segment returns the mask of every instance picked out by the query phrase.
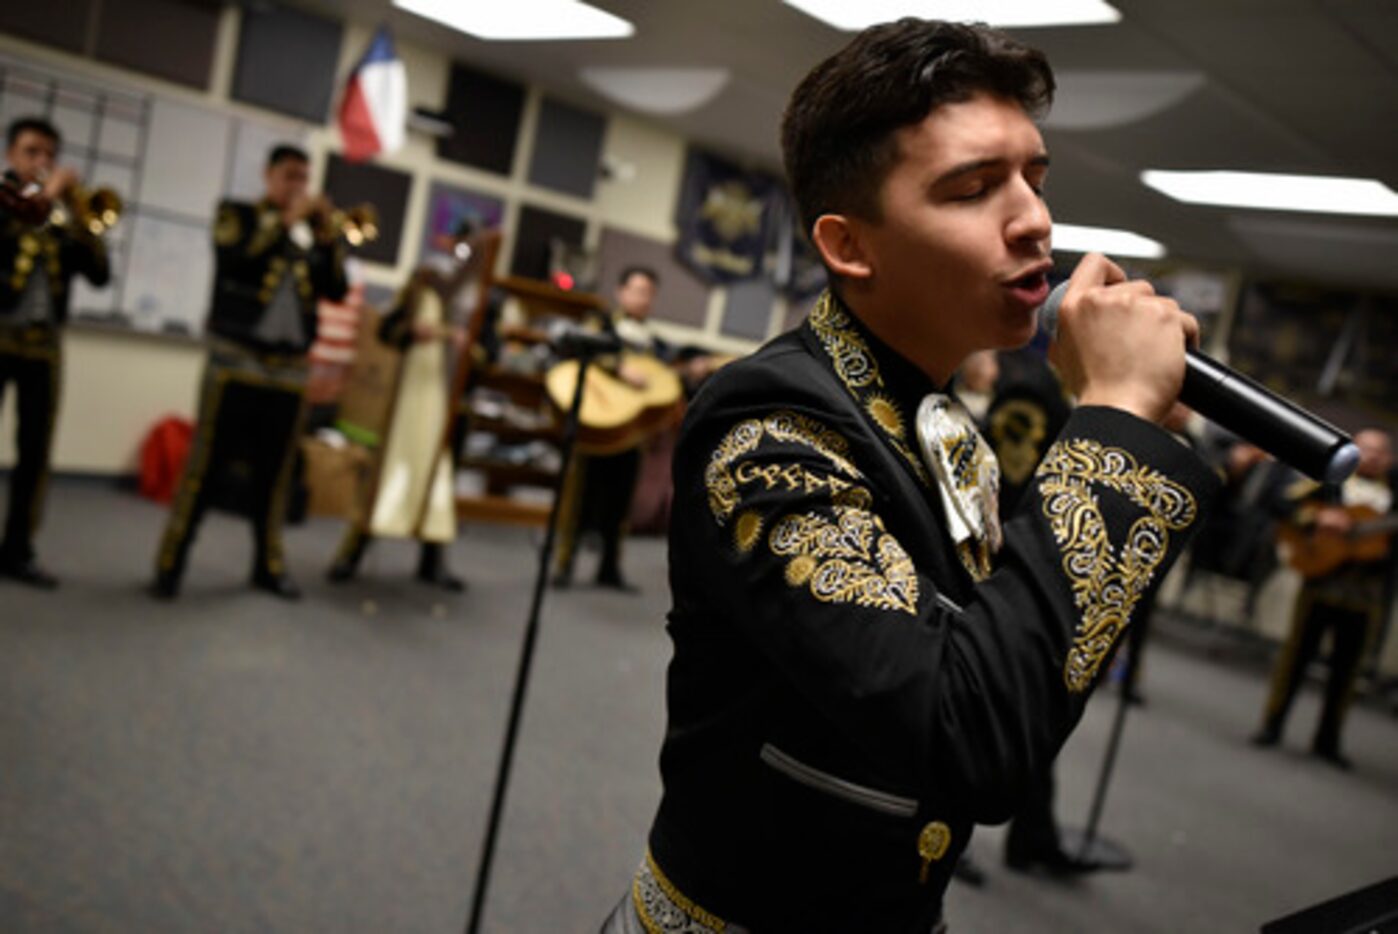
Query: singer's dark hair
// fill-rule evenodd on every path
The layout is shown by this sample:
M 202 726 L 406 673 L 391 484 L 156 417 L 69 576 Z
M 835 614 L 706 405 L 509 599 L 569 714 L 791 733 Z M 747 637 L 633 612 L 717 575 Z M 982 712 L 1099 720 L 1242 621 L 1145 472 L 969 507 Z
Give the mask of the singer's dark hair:
M 866 29 L 839 51 L 816 66 L 797 86 L 788 104 L 781 127 L 781 140 L 787 177 L 804 231 L 809 235 L 816 218 L 827 213 L 851 215 L 876 222 L 881 219 L 877 194 L 898 156 L 895 130 L 921 122 L 939 105 L 965 101 L 981 91 L 1018 103 L 1030 116 L 1038 116 L 1050 107 L 1056 83 L 1043 53 L 989 27 L 907 18 Z
M 13 147 L 23 133 L 30 132 L 37 133 L 48 138 L 57 146 L 61 145 L 61 135 L 55 125 L 43 118 L 35 116 L 27 116 L 13 120 L 9 125 L 7 131 L 7 149 Z
M 270 169 L 284 161 L 293 160 L 309 164 L 309 155 L 305 150 L 298 146 L 283 143 L 273 147 L 269 154 L 266 167 Z
M 660 281 L 658 274 L 653 268 L 642 265 L 632 265 L 624 268 L 621 273 L 618 279 L 618 285 L 624 285 L 630 280 L 632 276 L 640 275 L 648 279 L 653 285 L 658 286 Z

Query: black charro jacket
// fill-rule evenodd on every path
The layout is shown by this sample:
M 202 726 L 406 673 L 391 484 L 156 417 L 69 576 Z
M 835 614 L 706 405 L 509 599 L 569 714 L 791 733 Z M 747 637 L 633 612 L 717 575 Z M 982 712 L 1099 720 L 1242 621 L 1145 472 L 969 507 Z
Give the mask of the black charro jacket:
M 70 298 L 70 282 L 79 273 L 99 288 L 110 280 L 110 268 L 107 250 L 101 238 L 73 225 L 61 227 L 50 224 L 35 226 L 26 223 L 4 211 L 0 211 L 0 316 L 14 313 L 31 275 L 42 267 L 48 271 L 53 325 L 61 325 L 67 320 Z
M 928 932 L 940 914 L 943 893 L 974 824 L 1002 822 L 1012 814 L 1031 777 L 1043 774 L 1081 715 L 1085 702 L 1134 615 L 1151 597 L 1214 492 L 1217 481 L 1195 455 L 1158 427 L 1115 409 L 1084 406 L 1071 415 L 1006 528 L 991 574 L 950 541 L 937 489 L 919 454 L 913 419 L 922 396 L 939 388 L 869 332 L 828 294 L 803 326 L 715 374 L 690 407 L 676 457 L 670 549 L 672 659 L 667 683 L 668 725 L 660 760 L 665 792 L 650 836 L 651 882 L 641 875 L 633 889 L 641 914 L 677 907 L 710 927 L 720 922 L 762 932 Z
M 296 245 L 282 221 L 280 211 L 269 202 L 250 203 L 226 200 L 219 205 L 213 232 L 216 264 L 210 312 L 207 324 L 208 332 L 258 352 L 304 354 L 314 341 L 317 327 L 317 298 L 339 299 L 347 292 L 342 243 L 314 241 L 309 250 Z M 303 342 L 295 346 L 267 346 L 254 336 L 263 314 L 285 276 L 293 276 L 300 301 Z

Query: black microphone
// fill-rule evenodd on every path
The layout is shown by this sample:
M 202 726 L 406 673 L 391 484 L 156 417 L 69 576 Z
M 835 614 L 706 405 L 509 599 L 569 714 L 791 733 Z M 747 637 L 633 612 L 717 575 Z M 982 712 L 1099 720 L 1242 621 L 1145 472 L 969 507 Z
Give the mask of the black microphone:
M 1358 466 L 1360 453 L 1352 438 L 1329 423 L 1286 400 L 1242 374 L 1192 348 L 1186 348 L 1186 371 L 1179 399 L 1205 417 L 1316 480 L 1337 484 L 1351 475 Z M 1056 337 L 1059 308 L 1070 282 L 1064 281 L 1054 288 L 1040 309 L 1040 324 L 1051 337 Z
M 616 334 L 603 331 L 589 331 L 574 327 L 566 327 L 552 337 L 552 344 L 556 352 L 564 357 L 588 357 L 621 352 L 624 346 Z

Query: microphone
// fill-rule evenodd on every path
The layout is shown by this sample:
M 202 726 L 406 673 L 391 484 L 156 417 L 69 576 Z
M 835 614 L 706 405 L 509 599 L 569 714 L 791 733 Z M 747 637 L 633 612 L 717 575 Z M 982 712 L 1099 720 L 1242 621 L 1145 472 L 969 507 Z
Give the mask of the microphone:
M 1360 453 L 1352 438 L 1329 423 L 1276 394 L 1242 374 L 1192 348 L 1186 348 L 1186 371 L 1179 399 L 1205 417 L 1316 480 L 1337 484 L 1351 475 L 1358 466 Z M 1069 284 L 1066 280 L 1054 288 L 1040 309 L 1040 324 L 1051 338 L 1056 338 L 1059 309 Z
M 624 348 L 618 335 L 608 332 L 593 332 L 574 327 L 566 327 L 552 337 L 552 344 L 557 353 L 566 358 L 577 357 L 589 357 L 620 352 Z

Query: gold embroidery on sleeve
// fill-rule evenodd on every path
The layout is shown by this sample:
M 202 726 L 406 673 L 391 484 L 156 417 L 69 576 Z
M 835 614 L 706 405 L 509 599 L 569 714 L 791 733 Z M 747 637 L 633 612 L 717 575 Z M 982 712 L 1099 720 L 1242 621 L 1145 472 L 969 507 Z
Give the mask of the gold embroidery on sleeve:
M 764 523 L 762 516 L 755 510 L 748 510 L 740 514 L 734 526 L 734 543 L 738 550 L 743 553 L 751 551 L 760 538 Z
M 217 245 L 225 247 L 230 246 L 237 242 L 242 237 L 242 228 L 241 219 L 236 208 L 229 205 L 223 205 L 219 210 L 215 227 L 214 238 Z
M 1198 505 L 1189 490 L 1145 464 L 1139 464 L 1130 453 L 1089 439 L 1073 439 L 1054 444 L 1037 471 L 1043 510 L 1063 555 L 1062 566 L 1072 585 L 1075 604 L 1082 613 L 1063 671 L 1068 690 L 1079 693 L 1090 686 L 1101 664 L 1130 621 L 1131 611 L 1150 583 L 1169 546 L 1169 532 L 1185 528 L 1195 520 Z M 1146 512 L 1131 524 L 1120 552 L 1113 548 L 1093 485 L 1102 486 L 1126 497 Z
M 768 541 L 774 555 L 789 558 L 784 575 L 791 586 L 808 585 L 813 596 L 824 602 L 847 603 L 914 614 L 917 610 L 918 586 L 916 571 L 910 557 L 877 517 L 862 509 L 836 505 L 833 520 L 821 512 L 786 516 L 774 526 Z
M 732 469 L 733 464 L 744 455 L 755 451 L 764 436 L 770 436 L 776 441 L 803 445 L 818 452 L 840 473 L 854 481 L 862 480 L 862 476 L 849 459 L 848 443 L 844 437 L 814 419 L 789 411 L 780 411 L 764 419 L 747 419 L 733 427 L 714 450 L 705 472 L 705 480 L 710 508 L 716 520 L 722 523 L 730 517 L 739 503 L 738 484 L 762 481 L 772 490 L 779 481 L 792 484 L 792 489 L 804 487 L 807 491 L 823 486 L 831 491 L 832 499 L 844 502 L 868 502 L 868 491 L 835 478 L 823 478 L 803 468 L 799 472 L 786 473 L 787 468 L 776 465 L 741 465 L 736 477 Z

